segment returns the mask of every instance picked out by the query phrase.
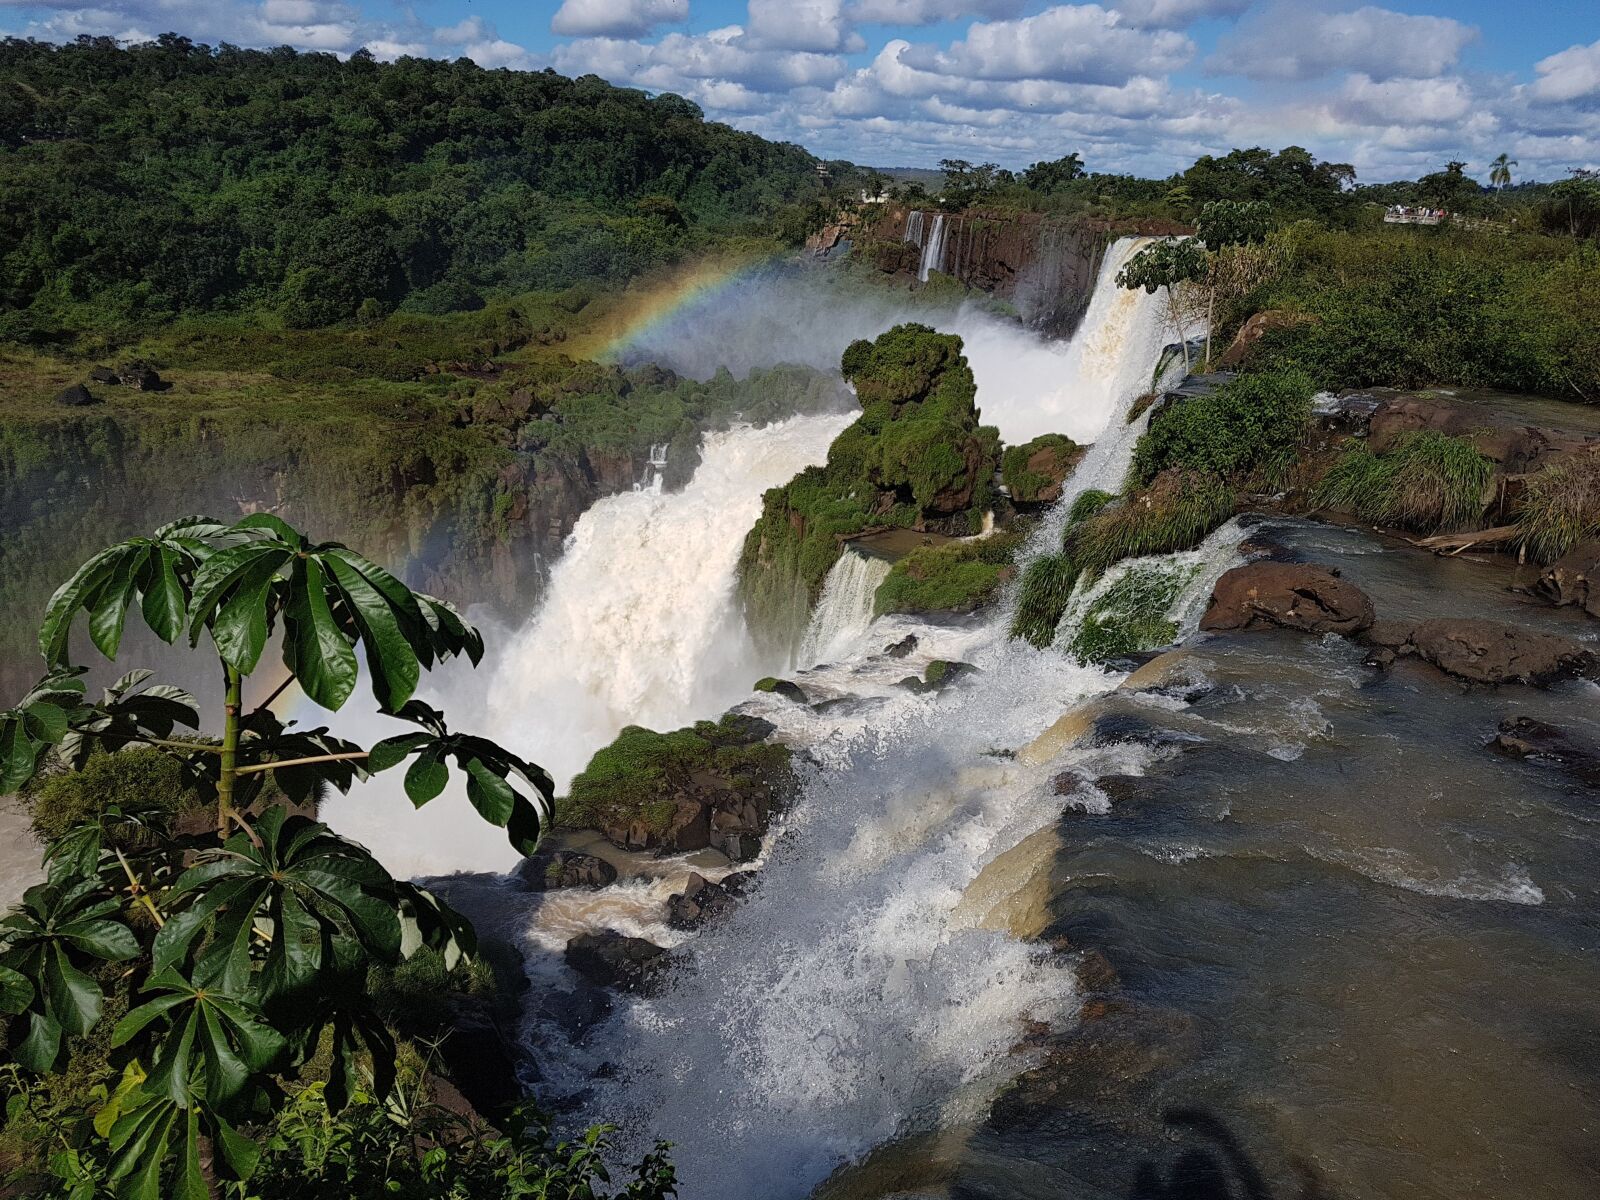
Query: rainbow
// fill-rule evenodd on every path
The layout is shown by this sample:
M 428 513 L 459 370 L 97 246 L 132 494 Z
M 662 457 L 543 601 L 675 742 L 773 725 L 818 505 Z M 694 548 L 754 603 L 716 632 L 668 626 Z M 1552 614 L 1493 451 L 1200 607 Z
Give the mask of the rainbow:
M 610 362 L 623 358 L 638 341 L 669 323 L 680 313 L 698 303 L 709 301 L 768 266 L 776 259 L 776 255 L 732 260 L 705 260 L 636 286 L 625 293 L 597 331 L 603 340 L 595 355 L 600 361 Z

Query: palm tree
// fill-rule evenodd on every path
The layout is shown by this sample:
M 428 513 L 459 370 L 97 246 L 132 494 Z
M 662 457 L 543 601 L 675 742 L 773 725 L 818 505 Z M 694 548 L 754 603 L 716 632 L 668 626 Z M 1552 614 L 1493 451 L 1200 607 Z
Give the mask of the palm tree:
M 1511 183 L 1511 168 L 1518 165 L 1517 160 L 1511 160 L 1507 154 L 1503 152 L 1491 163 L 1490 182 L 1498 189 L 1502 189 Z

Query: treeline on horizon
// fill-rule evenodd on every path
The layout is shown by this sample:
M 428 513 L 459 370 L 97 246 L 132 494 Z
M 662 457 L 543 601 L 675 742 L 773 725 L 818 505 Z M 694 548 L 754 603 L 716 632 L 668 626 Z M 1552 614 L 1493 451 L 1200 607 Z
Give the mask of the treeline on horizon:
M 134 47 L 87 36 L 65 46 L 18 38 L 0 41 L 0 340 L 48 345 L 83 331 L 142 328 L 182 315 L 229 311 L 273 314 L 291 329 L 379 317 L 395 309 L 437 314 L 482 306 L 484 293 L 559 289 L 580 281 L 619 281 L 712 242 L 741 237 L 798 240 L 830 210 L 829 182 L 807 151 L 708 121 L 692 102 L 547 71 L 484 70 L 468 59 L 380 62 L 364 51 L 344 61 L 331 54 L 205 46 L 170 34 Z

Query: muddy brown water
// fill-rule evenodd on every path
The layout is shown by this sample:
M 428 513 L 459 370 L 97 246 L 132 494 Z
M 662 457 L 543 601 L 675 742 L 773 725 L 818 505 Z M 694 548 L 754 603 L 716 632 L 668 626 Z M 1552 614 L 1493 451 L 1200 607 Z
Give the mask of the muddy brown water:
M 1099 781 L 1113 803 L 1103 816 L 1071 807 L 1056 826 L 1043 911 L 1029 907 L 1030 932 L 1082 955 L 1096 984 L 1077 1029 L 1047 1036 L 1046 1060 L 1001 1095 L 981 1124 L 886 1148 L 827 1184 L 823 1196 L 1114 1197 L 1130 1200 L 1566 1200 L 1600 1193 L 1600 792 L 1551 765 L 1503 758 L 1486 747 L 1506 716 L 1534 716 L 1600 746 L 1600 688 L 1576 681 L 1549 689 L 1470 689 L 1411 662 L 1379 674 L 1350 641 L 1280 632 L 1200 637 L 1163 670 L 1165 689 L 1121 692 L 1095 706 L 1101 735 L 1165 743 L 1162 760 L 1147 776 Z M 1275 519 L 1253 533 L 1288 557 L 1334 565 L 1371 595 L 1381 617 L 1483 616 L 1595 640 L 1600 624 L 1518 599 L 1505 561 L 1437 558 L 1350 530 Z

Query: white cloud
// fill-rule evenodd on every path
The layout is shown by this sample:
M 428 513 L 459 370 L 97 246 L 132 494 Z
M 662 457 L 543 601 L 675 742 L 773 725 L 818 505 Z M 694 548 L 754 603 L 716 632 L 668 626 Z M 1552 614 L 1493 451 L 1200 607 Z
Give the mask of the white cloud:
M 1250 7 L 1253 0 L 1115 0 L 1114 7 L 1128 23 L 1146 27 L 1182 28 L 1203 17 L 1229 17 L 1238 15 Z
M 1431 79 L 1398 79 L 1375 81 L 1364 74 L 1349 76 L 1333 108 L 1339 116 L 1358 124 L 1382 126 L 1405 125 L 1436 125 L 1459 121 L 1473 110 L 1474 100 L 1464 81 L 1456 76 Z
M 752 92 L 782 92 L 802 87 L 831 85 L 845 73 L 844 61 L 835 56 L 804 51 L 775 50 L 753 43 L 740 26 L 731 26 L 702 35 L 669 34 L 654 45 L 621 39 L 586 39 L 558 46 L 551 56 L 556 69 L 569 74 L 591 72 L 616 82 L 688 94 L 711 82 L 738 84 Z
M 614 36 L 621 37 L 644 36 L 663 24 L 678 24 L 687 21 L 689 14 L 689 0 L 565 0 L 552 18 L 550 28 L 555 33 L 568 36 Z
M 365 47 L 378 59 L 384 61 L 393 61 L 402 57 L 425 57 L 428 52 L 428 44 L 421 42 L 404 42 L 380 38 L 365 42 Z
M 854 51 L 864 48 L 864 43 L 849 29 L 849 20 L 844 13 L 843 0 L 749 0 L 748 36 L 763 46 L 775 49 L 828 53 L 839 51 Z
M 495 35 L 494 29 L 479 16 L 473 14 L 454 25 L 433 30 L 433 40 L 441 45 L 452 46 L 460 45 L 492 39 Z
M 1120 15 L 1093 4 L 1058 6 L 1019 20 L 972 24 L 964 40 L 953 43 L 945 52 L 914 46 L 908 61 L 943 74 L 990 80 L 1044 79 L 1117 84 L 1136 74 L 1164 74 L 1184 66 L 1194 56 L 1195 46 L 1184 34 L 1164 30 L 1148 31 L 1126 26 Z
M 847 10 L 847 15 L 856 22 L 898 25 L 925 25 L 969 16 L 993 18 L 1015 17 L 1024 9 L 1024 0 L 857 0 Z
M 1259 80 L 1306 80 L 1345 70 L 1361 72 L 1375 79 L 1437 76 L 1453 67 L 1464 47 L 1477 36 L 1477 29 L 1449 18 L 1411 15 L 1371 6 L 1348 12 L 1306 12 L 1303 4 L 1283 4 L 1242 25 L 1236 33 L 1223 39 L 1207 66 L 1216 73 L 1240 75 Z
M 1535 63 L 1535 70 L 1539 77 L 1531 86 L 1531 92 L 1536 98 L 1546 101 L 1571 101 L 1591 97 L 1600 97 L 1600 40 L 1587 46 L 1576 45 Z

